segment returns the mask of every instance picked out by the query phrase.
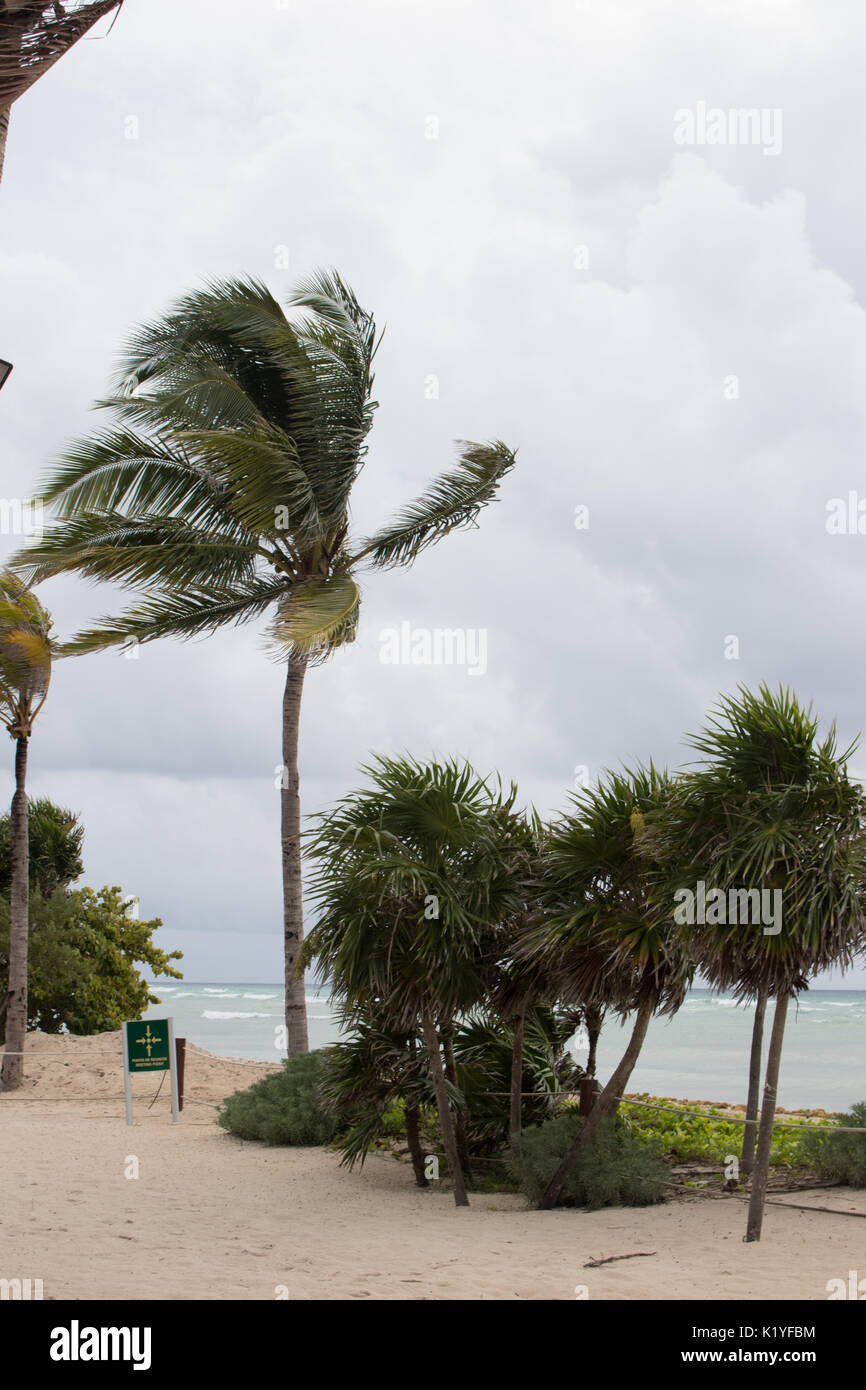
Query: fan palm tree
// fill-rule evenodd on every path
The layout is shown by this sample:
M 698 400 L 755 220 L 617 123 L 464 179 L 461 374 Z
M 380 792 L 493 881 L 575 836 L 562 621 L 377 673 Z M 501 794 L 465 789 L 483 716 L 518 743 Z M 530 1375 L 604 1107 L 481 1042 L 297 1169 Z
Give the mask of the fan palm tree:
M 108 402 L 120 423 L 73 446 L 39 493 L 58 507 L 59 518 L 18 561 L 33 578 L 70 570 L 140 590 L 144 598 L 120 616 L 77 636 L 68 650 L 82 652 L 173 635 L 184 639 L 270 614 L 271 646 L 288 662 L 283 703 L 283 766 L 281 806 L 287 1049 L 290 1057 L 308 1048 L 304 986 L 294 972 L 303 935 L 298 744 L 301 699 L 305 672 L 355 635 L 360 609 L 359 571 L 410 565 L 423 550 L 457 527 L 472 526 L 515 460 L 506 445 L 463 443 L 457 464 L 374 535 L 350 538 L 350 493 L 364 462 L 374 409 L 372 364 L 378 341 L 375 324 L 336 273 L 318 275 L 294 294 L 292 321 L 263 284 L 250 279 L 218 283 L 184 297 L 162 320 L 140 330 L 129 345 L 118 387 Z
M 10 814 L 11 859 L 8 987 L 5 1004 L 5 1049 L 0 1076 L 0 1085 L 5 1092 L 20 1087 L 23 1077 L 23 1054 L 27 1022 L 29 902 L 28 804 L 26 782 L 29 741 L 35 720 L 46 699 L 56 647 L 51 634 L 51 620 L 46 610 L 15 574 L 6 571 L 0 574 L 0 716 L 15 744 L 15 785 Z
M 331 812 L 316 819 L 307 847 L 313 866 L 310 896 L 322 914 L 302 947 L 301 966 L 317 962 L 321 974 L 330 981 L 347 1017 L 375 1017 L 389 1029 L 420 1033 L 425 1044 L 456 1205 L 468 1205 L 443 1056 L 443 1035 L 482 998 L 485 965 L 498 929 L 515 907 L 515 889 L 508 858 L 509 836 L 503 833 L 503 817 L 512 814 L 515 789 L 506 794 L 479 778 L 468 765 L 452 761 L 423 765 L 410 759 L 378 758 L 365 770 L 372 784 L 368 790 L 351 793 Z
M 598 785 L 572 797 L 576 809 L 552 825 L 547 843 L 542 883 L 543 919 L 527 932 L 520 950 L 531 961 L 557 976 L 560 998 L 585 1005 L 605 1005 L 624 1017 L 634 1013 L 632 1032 L 623 1055 L 558 1168 L 538 1205 L 543 1209 L 555 1206 L 575 1162 L 605 1118 L 614 1115 L 637 1061 L 653 1014 L 672 1015 L 682 1003 L 694 970 L 689 955 L 670 923 L 653 918 L 651 892 L 655 865 L 648 849 L 648 828 L 665 810 L 671 793 L 672 779 L 653 768 L 607 774 Z
M 866 798 L 861 787 L 848 779 L 846 763 L 857 744 L 840 753 L 834 728 L 821 740 L 818 719 L 790 691 L 761 686 L 756 694 L 741 686 L 734 695 L 723 696 L 705 728 L 688 742 L 703 755 L 700 770 L 684 775 L 659 831 L 655 850 L 677 866 L 679 881 L 691 874 L 728 902 L 732 891 L 779 893 L 782 912 L 779 921 L 742 923 L 727 911 L 704 914 L 722 919 L 681 925 L 703 975 L 716 989 L 732 988 L 736 999 L 763 1002 L 772 995 L 775 1003 L 751 1187 L 746 1241 L 760 1240 L 785 1023 L 790 1000 L 808 987 L 808 978 L 830 967 L 848 967 L 866 940 Z M 755 1072 L 755 1033 L 750 1073 Z
M 384 1137 L 383 1115 L 396 1101 L 403 1101 L 407 1143 L 418 1188 L 428 1188 L 420 1129 L 422 1108 L 435 1106 L 436 1099 L 422 1041 L 417 1033 L 382 1026 L 380 1022 L 350 1014 L 340 1014 L 340 1024 L 348 1025 L 349 1033 L 326 1050 L 326 1069 L 321 1091 L 323 1099 L 338 1119 L 341 1131 L 335 1143 L 343 1154 L 342 1163 L 351 1169 L 358 1161 L 362 1166 L 369 1151 Z
M 11 104 L 28 89 L 103 16 L 118 8 L 123 0 L 67 0 L 67 4 L 47 3 L 42 0 L 0 0 L 0 178 L 2 174 Z

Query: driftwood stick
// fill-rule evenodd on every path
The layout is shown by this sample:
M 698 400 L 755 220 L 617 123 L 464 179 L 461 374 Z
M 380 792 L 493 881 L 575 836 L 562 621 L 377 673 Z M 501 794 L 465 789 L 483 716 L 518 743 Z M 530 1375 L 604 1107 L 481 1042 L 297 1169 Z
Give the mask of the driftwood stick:
M 584 1265 L 584 1268 L 595 1268 L 607 1263 L 634 1258 L 655 1256 L 658 1252 L 633 1252 L 633 1253 L 602 1258 L 603 1259 L 592 1259 Z

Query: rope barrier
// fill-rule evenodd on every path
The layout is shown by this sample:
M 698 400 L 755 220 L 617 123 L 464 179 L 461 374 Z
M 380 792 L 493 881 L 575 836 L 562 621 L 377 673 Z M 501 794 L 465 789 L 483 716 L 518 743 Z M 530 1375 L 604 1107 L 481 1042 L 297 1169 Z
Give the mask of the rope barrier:
M 43 1052 L 38 1050 L 14 1051 L 0 1048 L 0 1056 L 19 1056 L 34 1060 L 38 1060 L 44 1057 L 63 1058 L 69 1060 L 75 1055 L 67 1052 Z M 93 1050 L 87 1049 L 85 1058 L 96 1056 L 111 1056 L 122 1059 L 123 1054 L 119 1051 Z
M 277 1062 L 248 1060 L 220 1057 L 215 1054 L 209 1054 L 220 1061 L 232 1065 L 243 1065 L 259 1067 L 264 1066 L 274 1066 L 283 1067 L 283 1061 Z
M 760 1112 L 755 1122 L 744 1117 L 720 1114 L 716 1109 L 709 1110 L 669 1106 L 633 1099 L 626 1096 L 615 1097 L 618 1103 L 641 1106 L 670 1113 L 684 1114 L 694 1118 L 711 1118 L 744 1125 L 760 1122 Z M 835 1132 L 866 1133 L 866 1128 L 841 1126 L 832 1124 L 829 1117 L 824 1117 L 829 1121 L 826 1125 L 821 1121 L 817 1124 L 811 1123 L 808 1118 L 798 1121 L 788 1121 L 774 1120 L 774 1128 L 788 1127 L 800 1129 L 807 1127 L 812 1129 L 831 1128 Z M 579 1096 L 579 1092 L 571 1091 L 546 1092 L 542 1091 L 520 1092 L 521 1098 L 529 1098 L 557 1100 Z M 510 1096 L 511 1092 L 499 1092 L 487 1091 L 484 1095 L 500 1097 Z
M 708 1110 L 677 1106 L 670 1106 L 619 1096 L 616 1102 L 676 1114 L 682 1114 L 695 1118 L 711 1118 L 742 1125 L 760 1123 L 760 1113 L 754 1122 L 745 1117 L 721 1114 L 715 1109 Z M 806 1118 L 800 1121 L 788 1121 L 774 1120 L 774 1128 L 818 1129 L 831 1128 L 834 1133 L 866 1133 L 866 1127 L 854 1127 L 832 1124 L 828 1119 L 828 1123 L 813 1124 Z M 112 1056 L 122 1058 L 122 1052 L 89 1051 L 80 1058 L 75 1058 L 68 1053 L 6 1052 L 7 1056 L 25 1056 L 35 1061 L 45 1057 L 62 1058 L 68 1062 L 72 1060 L 85 1060 L 94 1056 Z M 520 1092 L 521 1099 L 529 1098 L 551 1100 L 571 1099 L 580 1096 L 578 1091 L 533 1092 Z M 218 1057 L 219 1061 L 232 1065 L 263 1066 L 282 1066 L 283 1062 L 268 1062 Z M 511 1092 L 486 1091 L 485 1096 L 500 1098 L 510 1097 Z M 208 1104 L 220 1102 L 195 1102 L 192 1097 L 184 1097 L 192 1103 Z M 78 1098 L 65 1097 L 56 1099 L 92 1099 L 88 1097 Z M 43 1099 L 40 1097 L 26 1098 L 21 1099 Z
M 840 1209 L 781 1201 L 777 1198 L 765 1197 L 765 1205 L 774 1205 L 790 1209 L 862 1218 L 866 1218 L 866 1212 L 844 1211 Z M 670 1182 L 666 1185 L 691 1195 L 718 1201 L 732 1199 L 747 1203 L 750 1199 L 746 1194 L 735 1192 L 727 1192 L 715 1190 L 702 1190 Z M 821 1187 L 838 1187 L 840 1184 L 820 1184 Z M 783 1191 L 797 1192 L 810 1189 L 801 1189 L 791 1188 Z
M 658 1110 L 689 1115 L 693 1118 L 712 1118 L 743 1125 L 760 1123 L 760 1113 L 754 1122 L 744 1117 L 720 1115 L 715 1111 L 694 1110 L 683 1107 L 671 1107 L 617 1096 L 617 1101 L 629 1105 L 635 1105 Z M 806 1119 L 796 1122 L 774 1121 L 774 1128 L 787 1127 L 801 1129 L 810 1129 L 831 1128 L 834 1133 L 841 1132 L 866 1133 L 866 1128 L 840 1126 L 830 1123 L 825 1126 L 821 1124 L 815 1125 Z
M 80 1057 L 76 1057 L 74 1053 L 62 1052 L 45 1052 L 37 1050 L 21 1051 L 6 1050 L 0 1046 L 0 1056 L 18 1056 L 25 1057 L 31 1060 L 40 1060 L 44 1058 L 62 1058 L 66 1060 L 86 1060 L 91 1057 L 98 1056 L 112 1056 L 122 1060 L 123 1052 L 101 1050 L 97 1051 L 88 1049 Z M 260 1061 L 222 1057 L 215 1054 L 208 1054 L 217 1060 L 230 1065 L 265 1066 L 282 1066 L 283 1062 Z
M 15 1103 L 29 1102 L 34 1103 L 98 1103 L 118 1101 L 125 1101 L 125 1096 L 108 1096 L 100 1094 L 89 1096 L 23 1096 L 17 1095 L 13 1092 L 0 1092 L 0 1096 L 9 1095 L 15 1095 Z M 147 1100 L 148 1096 L 141 1096 L 136 1099 Z

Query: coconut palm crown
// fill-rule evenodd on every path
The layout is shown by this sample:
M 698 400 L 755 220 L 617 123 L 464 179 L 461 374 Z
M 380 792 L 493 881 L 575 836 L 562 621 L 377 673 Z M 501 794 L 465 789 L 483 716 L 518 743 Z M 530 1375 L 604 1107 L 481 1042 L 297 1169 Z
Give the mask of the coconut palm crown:
M 138 331 L 129 345 L 115 392 L 105 401 L 120 423 L 73 445 L 40 490 L 44 501 L 55 503 L 58 520 L 20 558 L 30 576 L 43 577 L 66 569 L 147 592 L 144 601 L 73 640 L 70 650 L 81 651 L 169 635 L 190 637 L 272 613 L 271 639 L 281 651 L 318 660 L 355 634 L 361 600 L 355 571 L 411 564 L 420 552 L 454 528 L 473 523 L 515 458 L 503 443 L 461 445 L 459 461 L 377 533 L 357 540 L 349 536 L 350 493 L 364 463 L 374 410 L 372 362 L 379 342 L 374 322 L 335 272 L 316 276 L 296 291 L 290 302 L 300 313 L 292 322 L 264 285 L 252 278 L 219 282 L 185 296 L 163 319 Z
M 58 649 L 52 635 L 52 623 L 49 615 L 37 598 L 14 572 L 0 572 L 0 719 L 14 739 L 27 739 L 32 732 L 33 724 L 46 699 L 51 675 L 52 659 Z

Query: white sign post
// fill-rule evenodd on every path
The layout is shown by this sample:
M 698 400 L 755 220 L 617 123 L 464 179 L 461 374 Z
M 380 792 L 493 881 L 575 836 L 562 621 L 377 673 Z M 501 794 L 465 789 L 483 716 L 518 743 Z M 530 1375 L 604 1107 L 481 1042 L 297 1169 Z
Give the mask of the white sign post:
M 179 1122 L 179 1102 L 176 1049 L 173 1018 L 160 1020 L 124 1022 L 122 1026 L 126 1121 L 129 1126 L 133 1124 L 131 1077 L 132 1072 L 166 1072 L 170 1072 L 172 1123 Z

